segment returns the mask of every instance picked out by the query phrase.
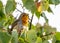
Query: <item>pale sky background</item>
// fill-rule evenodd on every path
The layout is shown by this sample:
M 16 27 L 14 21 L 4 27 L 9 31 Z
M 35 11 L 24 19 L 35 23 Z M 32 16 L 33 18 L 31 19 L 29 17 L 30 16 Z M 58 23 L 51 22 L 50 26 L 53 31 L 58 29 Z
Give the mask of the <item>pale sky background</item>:
M 53 13 L 48 13 L 47 11 L 45 12 L 47 17 L 49 20 L 49 25 L 53 27 L 56 27 L 58 32 L 59 30 L 60 32 L 60 4 L 55 7 L 54 5 L 50 5 L 51 9 L 52 9 Z M 16 10 L 13 12 L 13 16 L 16 17 L 18 14 L 18 17 L 21 13 Z M 41 22 L 41 25 L 44 25 L 45 21 L 43 17 L 41 17 L 39 21 L 40 24 Z M 35 25 L 38 21 L 37 17 L 35 16 L 34 15 L 33 22 L 31 22 Z M 21 11 L 23 11 L 20 5 L 17 5 L 17 8 Z M 25 12 L 30 14 L 29 16 L 31 17 L 31 12 L 29 12 L 29 11 L 25 9 L 24 13 Z M 6 6 L 6 1 L 8 0 L 2 0 L 4 6 L 5 4 Z M 21 0 L 16 0 L 16 2 L 22 3 Z M 54 12 L 54 16 L 53 14 Z

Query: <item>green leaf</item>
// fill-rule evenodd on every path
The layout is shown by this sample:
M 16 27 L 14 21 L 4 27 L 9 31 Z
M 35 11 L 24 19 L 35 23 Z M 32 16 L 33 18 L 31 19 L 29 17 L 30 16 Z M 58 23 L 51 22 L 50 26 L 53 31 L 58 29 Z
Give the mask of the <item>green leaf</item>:
M 0 32 L 0 41 L 3 43 L 9 43 L 9 42 L 11 38 L 11 37 L 8 33 L 4 32 Z
M 36 43 L 42 43 L 42 39 L 39 37 L 37 37 Z
M 8 29 L 9 28 L 9 24 L 10 26 L 14 21 L 15 19 L 12 14 L 8 14 L 10 15 L 6 15 L 6 19 L 3 25 L 4 27 L 4 28 Z
M 42 18 L 43 16 L 46 22 L 47 23 L 48 23 L 48 19 L 45 14 L 44 12 L 41 14 Z
M 48 40 L 42 40 L 43 42 L 41 43 L 49 43 Z
M 31 8 L 34 4 L 34 0 L 22 0 L 23 4 L 26 8 L 30 10 Z
M 54 36 L 52 42 L 53 43 L 60 43 L 60 40 L 57 40 L 56 36 Z M 58 36 L 57 35 L 57 37 L 58 37 Z
M 5 13 L 4 15 L 3 11 L 0 11 L 0 22 L 1 20 L 6 18 Z
M 60 0 L 49 0 L 49 4 L 51 4 L 58 5 L 60 2 Z
M 57 42 L 56 41 L 56 39 L 54 35 L 52 42 L 53 43 Z
M 42 0 L 42 7 L 43 11 L 44 11 L 48 10 L 49 6 L 49 0 Z
M 6 16 L 5 15 L 1 10 L 0 13 L 0 27 L 3 27 L 6 20 Z
M 55 36 L 52 34 L 50 35 L 48 35 L 47 38 L 49 40 Z
M 55 33 L 56 32 L 56 28 L 51 28 L 53 27 L 49 26 L 50 25 L 45 23 L 44 26 L 44 27 L 46 34 Z
M 55 36 L 57 41 L 58 39 L 60 42 L 60 32 L 57 32 Z
M 3 10 L 3 4 L 0 0 L 0 11 Z
M 29 43 L 35 43 L 35 42 L 37 38 L 36 31 L 34 30 L 29 30 L 27 33 L 27 41 L 29 41 Z
M 60 43 L 60 40 L 58 40 L 54 43 Z
M 44 31 L 44 28 L 40 25 L 42 24 L 37 23 L 36 26 L 37 37 L 38 36 L 42 36 Z
M 55 4 L 55 0 L 49 0 L 49 4 Z
M 5 17 L 5 15 L 3 11 L 4 7 L 3 9 L 3 4 L 0 0 L 0 20 L 3 20 L 1 19 Z
M 34 4 L 31 8 L 31 13 L 34 14 L 34 13 L 37 14 L 35 12 L 37 11 L 38 12 L 35 5 Z
M 7 14 L 13 14 L 11 13 L 15 10 L 16 6 L 15 0 L 8 0 L 6 5 L 5 10 Z
M 0 0 L 0 28 L 4 26 L 3 25 L 5 21 L 6 17 L 3 11 L 4 10 L 3 5 L 3 4 Z
M 1 28 L 5 27 L 3 25 L 5 21 L 6 20 L 0 20 L 0 28 Z
M 19 43 L 25 43 L 23 38 L 19 37 Z
M 36 6 L 35 5 L 34 0 L 22 0 L 23 4 L 26 8 L 27 9 L 33 13 L 31 14 L 34 14 L 36 10 Z
M 47 11 L 51 13 L 53 13 L 50 7 L 49 7 Z
M 32 23 L 32 27 L 30 28 L 35 29 L 36 29 L 36 25 L 35 27 Z
M 60 0 L 55 0 L 55 5 L 56 5 L 60 4 Z
M 12 31 L 12 38 L 11 42 L 14 43 L 18 43 L 18 35 L 17 31 Z
M 21 38 L 25 39 L 26 37 L 26 31 L 23 31 L 20 36 Z
M 39 19 L 41 15 L 40 12 L 36 12 L 35 14 L 37 17 Z

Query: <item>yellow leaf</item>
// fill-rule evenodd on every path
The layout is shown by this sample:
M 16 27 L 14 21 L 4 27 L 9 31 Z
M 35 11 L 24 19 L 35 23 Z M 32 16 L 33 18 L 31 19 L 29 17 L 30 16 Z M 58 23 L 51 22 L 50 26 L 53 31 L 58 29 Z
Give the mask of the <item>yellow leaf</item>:
M 41 14 L 42 10 L 42 6 L 39 6 L 38 8 L 38 12 L 40 12 Z

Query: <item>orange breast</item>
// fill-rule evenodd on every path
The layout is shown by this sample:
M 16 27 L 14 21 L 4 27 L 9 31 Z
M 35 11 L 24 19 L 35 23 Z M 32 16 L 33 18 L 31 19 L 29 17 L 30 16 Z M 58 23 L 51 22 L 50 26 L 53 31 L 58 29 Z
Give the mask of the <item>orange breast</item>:
M 24 26 L 28 26 L 28 22 L 29 18 L 27 14 L 26 16 L 25 13 L 22 17 L 22 25 Z

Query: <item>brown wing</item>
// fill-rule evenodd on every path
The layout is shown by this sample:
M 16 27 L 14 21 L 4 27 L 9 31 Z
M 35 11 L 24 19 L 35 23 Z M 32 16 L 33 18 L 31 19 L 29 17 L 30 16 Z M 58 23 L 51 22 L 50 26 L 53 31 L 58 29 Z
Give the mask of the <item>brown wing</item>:
M 11 35 L 11 32 L 15 26 L 16 26 L 19 20 L 17 20 L 13 22 L 11 26 L 12 26 L 11 29 L 8 30 L 8 31 Z

